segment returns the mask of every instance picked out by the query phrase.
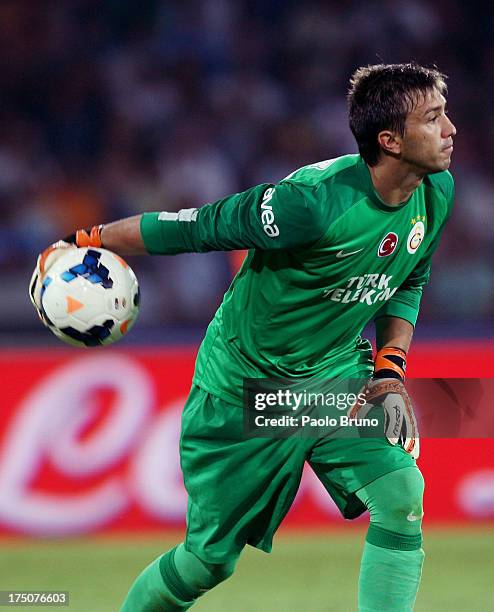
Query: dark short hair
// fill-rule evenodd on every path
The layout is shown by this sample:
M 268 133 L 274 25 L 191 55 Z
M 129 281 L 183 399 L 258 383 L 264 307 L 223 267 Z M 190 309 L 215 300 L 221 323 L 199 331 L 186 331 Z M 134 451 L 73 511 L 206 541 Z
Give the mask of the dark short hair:
M 349 122 L 351 130 L 357 142 L 360 154 L 367 164 L 373 166 L 378 163 L 381 152 L 377 137 L 382 130 L 392 130 L 404 135 L 406 118 L 416 105 L 418 96 L 434 89 L 438 90 L 443 94 L 447 94 L 446 77 L 435 68 L 427 68 L 412 62 L 404 64 L 371 65 L 357 69 L 351 77 L 348 95 Z

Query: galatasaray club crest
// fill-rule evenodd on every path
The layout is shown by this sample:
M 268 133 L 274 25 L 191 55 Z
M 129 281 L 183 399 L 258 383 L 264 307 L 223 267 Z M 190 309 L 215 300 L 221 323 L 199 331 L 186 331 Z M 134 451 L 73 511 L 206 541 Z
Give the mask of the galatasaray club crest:
M 407 243 L 407 247 L 408 253 L 412 255 L 416 252 L 423 240 L 425 235 L 425 227 L 423 221 L 425 220 L 425 216 L 419 216 L 410 220 L 413 226 L 408 236 Z
M 385 257 L 391 255 L 395 250 L 397 246 L 398 242 L 398 235 L 393 232 L 389 232 L 384 237 L 379 245 L 377 253 L 379 257 Z

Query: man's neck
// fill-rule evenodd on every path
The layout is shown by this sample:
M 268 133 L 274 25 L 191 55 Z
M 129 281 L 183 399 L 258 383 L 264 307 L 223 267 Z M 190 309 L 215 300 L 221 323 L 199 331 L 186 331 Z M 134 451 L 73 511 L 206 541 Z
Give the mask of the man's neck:
M 373 186 L 383 202 L 390 206 L 396 206 L 408 200 L 417 187 L 421 184 L 424 175 L 420 175 L 413 169 L 399 161 L 388 157 L 386 160 L 372 167 L 368 166 Z

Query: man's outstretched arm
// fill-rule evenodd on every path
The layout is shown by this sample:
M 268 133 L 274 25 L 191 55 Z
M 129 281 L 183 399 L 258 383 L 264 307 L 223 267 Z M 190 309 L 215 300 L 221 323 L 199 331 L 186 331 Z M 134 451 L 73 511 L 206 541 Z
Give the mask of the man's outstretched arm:
M 224 251 L 255 248 L 265 250 L 299 248 L 316 242 L 324 232 L 325 228 L 313 199 L 309 202 L 297 186 L 283 181 L 278 186 L 260 185 L 199 208 L 184 209 L 177 212 L 151 212 L 126 218 L 107 224 L 76 230 L 72 235 L 49 246 L 40 255 L 30 283 L 30 294 L 34 305 L 38 307 L 39 297 L 43 280 L 48 270 L 66 249 L 81 247 L 103 247 L 122 256 L 145 254 L 160 255 L 170 255 L 191 252 Z
M 260 185 L 199 208 L 184 209 L 177 212 L 152 212 L 134 216 L 102 226 L 96 226 L 88 230 L 78 230 L 64 241 L 79 246 L 103 247 L 122 255 L 151 254 L 171 255 L 188 252 L 227 251 L 239 249 L 252 249 L 273 250 L 299 248 L 316 242 L 326 230 L 319 212 L 313 201 L 296 186 L 284 181 L 276 186 Z

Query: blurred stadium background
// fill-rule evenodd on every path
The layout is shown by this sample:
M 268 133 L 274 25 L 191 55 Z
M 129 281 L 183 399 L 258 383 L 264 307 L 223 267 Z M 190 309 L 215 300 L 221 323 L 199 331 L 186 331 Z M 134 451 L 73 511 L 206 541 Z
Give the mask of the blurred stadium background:
M 143 294 L 139 323 L 117 349 L 91 352 L 65 349 L 40 325 L 28 300 L 27 286 L 37 253 L 53 241 L 79 228 L 148 210 L 172 210 L 201 205 L 265 180 L 275 182 L 302 165 L 357 150 L 347 124 L 345 95 L 349 76 L 361 64 L 415 60 L 428 65 L 434 63 L 449 76 L 449 109 L 458 130 L 452 167 L 457 183 L 456 209 L 434 260 L 431 286 L 425 292 L 411 367 L 416 376 L 492 378 L 494 298 L 493 250 L 494 136 L 494 5 L 490 2 L 465 3 L 458 0 L 305 1 L 281 0 L 63 0 L 1 0 L 0 5 L 0 360 L 3 398 L 0 408 L 0 588 L 72 590 L 72 610 L 115 611 L 132 577 L 182 529 L 185 499 L 181 484 L 176 443 L 180 409 L 189 386 L 195 349 L 239 262 L 227 253 L 134 259 Z M 429 559 L 417 611 L 492 610 L 494 551 L 494 442 L 484 440 L 424 440 L 421 466 L 429 482 L 426 515 Z M 365 522 L 345 526 L 308 473 L 272 559 L 250 550 L 236 576 L 197 606 L 197 610 L 349 611 L 355 609 L 356 578 Z

